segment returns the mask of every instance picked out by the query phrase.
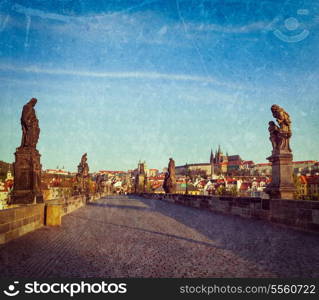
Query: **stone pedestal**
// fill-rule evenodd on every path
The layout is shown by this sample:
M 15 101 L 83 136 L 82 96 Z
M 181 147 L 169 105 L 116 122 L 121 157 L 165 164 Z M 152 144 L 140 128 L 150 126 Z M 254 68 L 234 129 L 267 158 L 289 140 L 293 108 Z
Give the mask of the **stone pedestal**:
M 21 147 L 16 149 L 15 156 L 15 163 L 13 164 L 14 174 L 14 183 L 13 192 L 11 200 L 11 204 L 20 204 L 43 203 L 43 197 L 41 189 L 41 168 L 40 159 L 41 155 L 39 154 L 38 150 L 32 147 Z
M 267 158 L 272 164 L 272 182 L 266 187 L 265 192 L 269 195 L 271 199 L 293 199 L 295 188 L 293 181 L 293 166 L 292 162 L 293 156 L 290 151 L 273 151 L 272 156 Z
M 46 225 L 49 226 L 60 226 L 62 223 L 62 205 L 60 204 L 50 204 L 46 205 Z
M 136 187 L 136 192 L 141 193 L 145 192 L 145 176 L 141 174 L 140 174 L 135 178 L 137 178 Z

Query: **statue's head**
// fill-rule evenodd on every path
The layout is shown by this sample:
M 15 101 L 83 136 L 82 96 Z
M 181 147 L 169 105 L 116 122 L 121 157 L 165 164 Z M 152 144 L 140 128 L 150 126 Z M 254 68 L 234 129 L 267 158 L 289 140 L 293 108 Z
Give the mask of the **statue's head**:
M 274 112 L 272 113 L 277 112 L 281 110 L 281 107 L 278 105 L 275 104 L 271 106 L 271 111 Z
M 36 105 L 37 101 L 37 99 L 35 98 L 32 98 L 29 102 L 29 104 L 30 102 L 33 107 Z

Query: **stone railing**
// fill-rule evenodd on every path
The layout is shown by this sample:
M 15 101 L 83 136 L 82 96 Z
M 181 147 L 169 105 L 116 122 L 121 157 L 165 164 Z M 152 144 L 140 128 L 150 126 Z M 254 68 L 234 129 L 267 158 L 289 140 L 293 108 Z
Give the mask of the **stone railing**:
M 27 233 L 37 229 L 44 225 L 44 204 L 31 204 L 27 205 L 22 205 L 11 208 L 0 210 L 0 244 L 6 243 L 13 239 L 17 238 Z
M 235 215 L 247 218 L 263 219 L 274 223 L 281 224 L 308 231 L 319 232 L 319 201 L 285 200 L 267 199 L 248 197 L 205 196 L 198 195 L 167 194 L 163 194 L 143 193 L 138 195 L 146 198 L 166 201 L 169 202 L 220 213 Z
M 82 196 L 75 196 L 64 199 L 64 198 L 49 200 L 42 204 L 16 205 L 11 208 L 0 210 L 0 244 L 6 243 L 25 234 L 35 230 L 45 225 L 50 226 L 57 226 L 61 225 L 62 219 L 63 216 L 72 212 L 81 207 L 85 206 L 86 203 L 94 201 L 104 196 L 104 194 L 99 193 L 94 195 Z
M 74 196 L 67 198 L 63 198 L 52 200 L 46 202 L 46 212 L 45 225 L 52 226 L 57 226 L 61 225 L 63 216 L 72 212 L 86 205 L 86 203 L 94 201 L 104 196 L 104 194 L 98 193 L 97 194 L 87 195 L 88 196 L 82 195 Z

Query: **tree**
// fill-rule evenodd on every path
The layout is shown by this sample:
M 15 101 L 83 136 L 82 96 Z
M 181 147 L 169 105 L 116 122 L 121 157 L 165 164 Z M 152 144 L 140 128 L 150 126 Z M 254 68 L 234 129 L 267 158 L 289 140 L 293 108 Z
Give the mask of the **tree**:
M 230 190 L 229 191 L 230 195 L 234 197 L 238 196 L 237 186 L 236 188 L 236 186 L 232 186 Z
M 226 193 L 226 189 L 224 185 L 220 185 L 217 189 L 216 191 L 217 195 L 225 195 Z
M 305 195 L 303 195 L 302 183 L 301 183 L 300 179 L 301 178 L 294 174 L 293 175 L 293 182 L 295 187 L 294 198 L 297 199 L 303 199 Z

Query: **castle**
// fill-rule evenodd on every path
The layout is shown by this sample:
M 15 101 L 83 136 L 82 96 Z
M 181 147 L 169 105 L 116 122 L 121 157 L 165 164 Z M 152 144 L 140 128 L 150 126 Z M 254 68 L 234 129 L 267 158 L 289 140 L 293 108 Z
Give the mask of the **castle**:
M 192 171 L 200 173 L 206 173 L 206 176 L 212 177 L 215 175 L 227 174 L 234 171 L 241 169 L 244 161 L 241 159 L 240 155 L 232 155 L 224 154 L 220 146 L 215 152 L 215 155 L 211 149 L 210 159 L 208 163 L 199 163 L 187 164 L 180 166 L 176 166 L 176 174 L 184 174 L 188 171 Z

